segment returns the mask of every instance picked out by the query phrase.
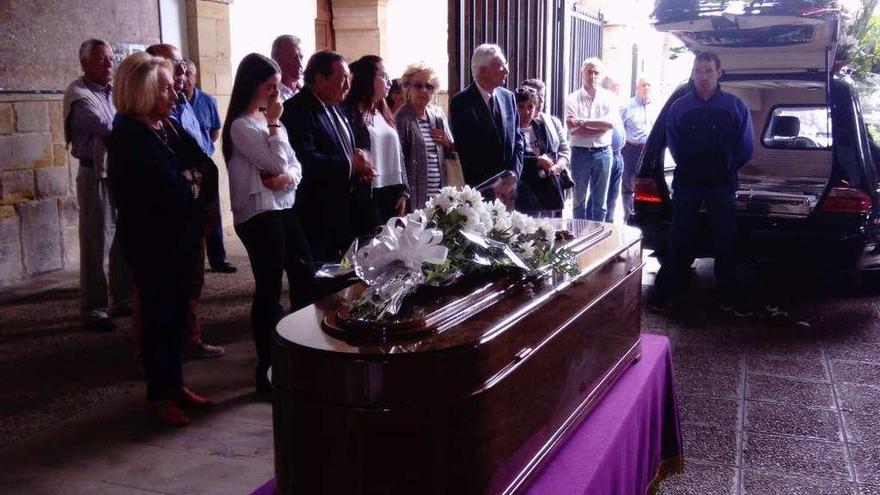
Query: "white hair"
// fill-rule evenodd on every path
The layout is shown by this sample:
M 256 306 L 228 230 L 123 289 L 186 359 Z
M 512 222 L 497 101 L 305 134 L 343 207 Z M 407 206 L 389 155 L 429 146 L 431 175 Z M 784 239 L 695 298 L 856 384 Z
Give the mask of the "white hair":
M 293 46 L 300 46 L 301 42 L 300 38 L 288 34 L 278 36 L 273 42 L 271 49 L 271 58 L 277 62 L 279 53 L 286 44 L 289 44 Z
M 91 56 L 92 50 L 96 47 L 101 46 L 105 46 L 112 49 L 110 45 L 107 41 L 100 39 L 92 38 L 85 41 L 80 45 L 79 52 L 79 59 L 82 64 Z
M 489 66 L 494 59 L 497 57 L 504 59 L 504 55 L 501 47 L 495 44 L 481 44 L 474 50 L 471 61 L 471 68 L 473 77 L 476 78 L 480 68 Z
M 582 75 L 588 65 L 593 65 L 600 73 L 604 71 L 604 64 L 600 58 L 594 57 L 586 58 L 581 65 L 580 71 Z

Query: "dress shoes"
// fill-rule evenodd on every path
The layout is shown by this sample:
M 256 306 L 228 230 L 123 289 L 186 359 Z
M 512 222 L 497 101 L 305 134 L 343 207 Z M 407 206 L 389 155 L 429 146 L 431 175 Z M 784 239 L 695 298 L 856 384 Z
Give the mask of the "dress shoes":
M 133 312 L 133 309 L 131 301 L 123 301 L 118 303 L 114 303 L 110 311 L 110 315 L 117 317 L 124 317 L 131 316 Z
M 147 403 L 146 409 L 148 416 L 156 422 L 167 426 L 176 427 L 181 427 L 185 426 L 189 423 L 189 419 L 172 401 L 151 401 Z
M 84 327 L 99 333 L 107 333 L 115 330 L 116 326 L 112 319 L 107 314 L 102 312 L 101 314 L 93 314 L 84 318 L 83 323 Z
M 184 360 L 203 359 L 210 359 L 222 357 L 225 353 L 225 349 L 222 347 L 208 344 L 200 340 L 201 341 L 191 341 L 185 342 L 183 346 L 182 357 Z
M 210 263 L 211 269 L 213 272 L 222 273 L 234 273 L 238 271 L 237 267 L 225 259 Z
M 214 404 L 213 400 L 199 395 L 195 393 L 187 387 L 183 387 L 175 396 L 173 399 L 174 403 L 181 407 L 207 408 Z

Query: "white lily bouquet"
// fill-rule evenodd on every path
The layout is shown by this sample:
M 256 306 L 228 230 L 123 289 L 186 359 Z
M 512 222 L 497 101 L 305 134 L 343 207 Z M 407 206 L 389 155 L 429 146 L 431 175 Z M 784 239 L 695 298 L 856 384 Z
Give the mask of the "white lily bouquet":
M 461 188 L 445 187 L 427 202 L 424 208 L 401 218 L 391 218 L 368 245 L 357 250 L 353 262 L 357 275 L 369 286 L 352 305 L 350 315 L 361 320 L 374 321 L 388 321 L 396 318 L 405 297 L 414 292 L 423 284 L 439 286 L 451 283 L 463 275 L 476 271 L 492 271 L 507 270 L 526 275 L 545 268 L 572 274 L 578 273 L 572 252 L 555 244 L 557 233 L 550 220 L 533 218 L 516 211 L 510 212 L 500 200 L 487 203 L 476 189 L 465 186 Z

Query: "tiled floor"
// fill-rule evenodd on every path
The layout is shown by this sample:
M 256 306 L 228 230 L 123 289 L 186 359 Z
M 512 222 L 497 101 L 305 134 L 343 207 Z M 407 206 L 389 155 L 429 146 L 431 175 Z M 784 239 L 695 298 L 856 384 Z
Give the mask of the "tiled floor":
M 880 292 L 853 292 L 805 269 L 745 268 L 745 278 L 754 306 L 777 305 L 791 314 L 788 319 L 772 319 L 765 312 L 745 320 L 717 310 L 712 294 L 711 262 L 699 261 L 691 290 L 682 296 L 678 311 L 661 315 L 643 313 L 643 330 L 668 335 L 672 343 L 685 446 L 685 470 L 661 482 L 659 494 L 806 495 L 880 495 Z M 142 385 L 128 338 L 128 320 L 122 319 L 116 334 L 98 335 L 79 329 L 76 322 L 77 294 L 74 281 L 55 276 L 51 289 L 14 303 L 0 296 L 0 493 L 52 494 L 247 493 L 272 476 L 271 406 L 251 395 L 253 352 L 247 325 L 248 302 L 252 281 L 240 245 L 229 245 L 243 271 L 234 275 L 209 274 L 203 308 L 206 339 L 227 346 L 228 356 L 218 360 L 186 363 L 185 374 L 191 385 L 219 401 L 214 410 L 198 415 L 187 429 L 171 431 L 150 425 L 142 414 Z M 657 263 L 649 258 L 644 283 L 649 290 Z
M 761 311 L 751 318 L 738 318 L 717 309 L 712 296 L 711 262 L 700 261 L 694 276 L 694 287 L 682 296 L 687 308 L 660 315 L 644 313 L 643 329 L 670 336 L 680 399 L 686 469 L 662 482 L 659 493 L 705 495 L 880 494 L 880 325 L 876 296 L 852 291 L 832 277 L 789 270 L 755 275 L 766 267 L 754 267 L 745 270 L 753 307 Z M 773 319 L 764 308 L 768 303 L 789 312 L 789 317 Z

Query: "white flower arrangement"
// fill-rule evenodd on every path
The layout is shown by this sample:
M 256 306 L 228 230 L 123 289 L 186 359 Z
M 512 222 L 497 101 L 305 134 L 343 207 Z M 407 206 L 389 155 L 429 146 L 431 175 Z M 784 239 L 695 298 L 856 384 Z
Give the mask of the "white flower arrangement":
M 468 186 L 461 187 L 443 187 L 439 193 L 427 201 L 424 209 L 413 212 L 407 217 L 413 220 L 435 225 L 444 235 L 443 244 L 450 249 L 450 264 L 459 264 L 467 258 L 466 251 L 472 246 L 456 234 L 463 232 L 474 234 L 507 244 L 516 252 L 530 268 L 536 269 L 550 263 L 555 242 L 556 230 L 548 219 L 537 219 L 515 211 L 509 211 L 505 205 L 497 199 L 492 202 L 484 201 L 478 191 Z M 503 260 L 497 260 L 499 264 L 504 264 Z
M 440 264 L 424 263 L 408 276 L 402 272 L 400 264 L 390 265 L 389 279 L 370 286 L 366 296 L 354 303 L 353 312 L 357 317 L 374 321 L 395 316 L 403 298 L 423 282 L 441 284 L 454 280 L 464 273 L 484 269 L 494 270 L 501 268 L 530 271 L 548 267 L 573 275 L 578 272 L 571 251 L 555 246 L 556 230 L 550 220 L 533 218 L 516 211 L 509 211 L 501 201 L 485 202 L 478 191 L 468 186 L 460 188 L 445 187 L 426 202 L 424 209 L 414 211 L 401 220 L 443 234 L 438 245 L 449 250 L 445 260 Z M 393 232 L 393 219 L 385 230 Z M 396 303 L 389 306 L 386 301 L 391 299 L 391 293 Z M 404 285 L 403 280 L 413 282 Z

